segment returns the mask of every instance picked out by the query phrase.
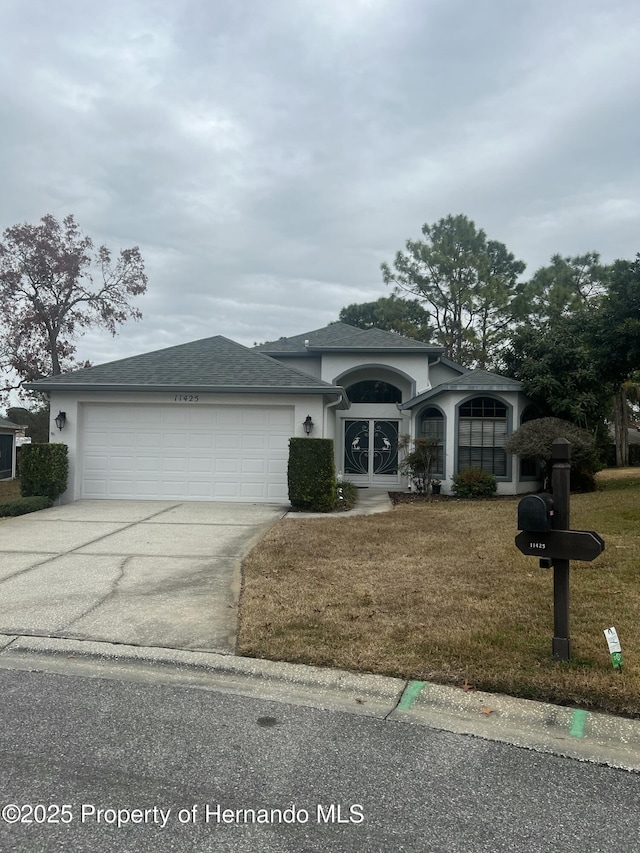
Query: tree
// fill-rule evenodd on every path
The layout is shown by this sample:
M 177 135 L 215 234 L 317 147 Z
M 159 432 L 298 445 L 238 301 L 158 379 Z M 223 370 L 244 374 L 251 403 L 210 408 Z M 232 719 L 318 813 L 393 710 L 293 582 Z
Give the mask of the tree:
M 593 343 L 594 356 L 601 378 L 615 387 L 612 397 L 612 406 L 616 452 L 616 465 L 626 467 L 629 463 L 628 433 L 629 423 L 629 401 L 637 400 L 639 386 L 637 373 L 640 369 L 640 253 L 634 261 L 618 260 L 612 266 L 606 295 L 602 301 L 599 320 Z
M 404 299 L 393 295 L 389 297 L 382 297 L 372 302 L 351 304 L 341 309 L 338 320 L 362 329 L 369 329 L 374 327 L 394 332 L 419 341 L 429 342 L 431 338 L 432 328 L 429 324 L 430 315 L 421 305 L 419 301 Z
M 599 254 L 592 251 L 573 257 L 562 257 L 559 253 L 552 256 L 550 265 L 538 269 L 530 281 L 517 284 L 517 295 L 513 303 L 514 316 L 531 324 L 537 325 L 557 320 L 563 316 L 568 316 L 605 294 L 611 267 L 601 264 Z
M 591 431 L 601 431 L 609 411 L 614 384 L 605 382 L 595 358 L 592 343 L 598 320 L 596 311 L 586 307 L 576 314 L 546 321 L 539 326 L 524 325 L 514 331 L 508 344 L 501 354 L 501 372 L 523 383 L 525 392 L 544 414 L 569 421 Z
M 115 336 L 117 326 L 130 319 L 139 320 L 142 312 L 131 305 L 131 298 L 145 293 L 147 282 L 139 247 L 121 250 L 115 262 L 105 244 L 95 249 L 91 238 L 82 234 L 71 214 L 59 222 L 52 215 L 45 215 L 37 226 L 25 223 L 5 229 L 0 247 L 0 326 L 3 337 L 0 366 L 18 376 L 18 385 L 7 385 L 4 390 L 20 387 L 24 381 L 32 381 L 74 367 L 77 337 L 87 328 L 102 327 Z
M 28 409 L 20 407 L 12 407 L 7 410 L 7 418 L 14 423 L 18 425 L 25 426 L 27 434 L 31 438 L 33 443 L 47 443 L 49 440 L 49 406 L 40 404 L 32 409 Z
M 384 282 L 394 286 L 396 294 L 403 291 L 413 294 L 423 300 L 435 323 L 434 342 L 444 346 L 448 356 L 462 364 L 486 367 L 507 336 L 512 314 L 511 304 L 516 292 L 517 277 L 525 270 L 525 264 L 514 257 L 501 242 L 488 240 L 484 231 L 476 228 L 475 223 L 463 215 L 449 215 L 432 225 L 424 224 L 422 230 L 426 240 L 406 241 L 406 253 L 397 252 L 392 269 L 385 262 L 381 266 Z
M 560 437 L 571 442 L 571 469 L 573 486 L 585 490 L 593 490 L 595 486 L 594 474 L 599 467 L 594 438 L 589 432 L 563 419 L 549 417 L 528 421 L 511 434 L 504 443 L 506 452 L 518 455 L 521 459 L 530 459 L 540 461 L 544 467 L 546 480 L 550 477 L 553 442 Z

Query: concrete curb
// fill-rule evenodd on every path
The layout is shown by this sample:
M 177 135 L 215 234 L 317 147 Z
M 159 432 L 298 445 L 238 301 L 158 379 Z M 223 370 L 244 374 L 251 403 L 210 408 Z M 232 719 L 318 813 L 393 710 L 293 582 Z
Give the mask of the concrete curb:
M 142 647 L 58 638 L 0 635 L 0 668 L 100 678 L 132 680 L 223 692 L 266 700 L 378 718 L 389 723 L 417 725 L 507 743 L 538 751 L 640 772 L 640 721 L 499 695 L 389 677 L 239 657 L 211 652 Z

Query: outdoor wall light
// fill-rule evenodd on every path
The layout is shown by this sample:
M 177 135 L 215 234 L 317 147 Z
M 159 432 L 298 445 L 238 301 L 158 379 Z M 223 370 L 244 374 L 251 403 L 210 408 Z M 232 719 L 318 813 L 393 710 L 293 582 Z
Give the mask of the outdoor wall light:
M 65 427 L 66 423 L 66 412 L 60 410 L 55 419 L 55 423 L 60 431 Z
M 308 415 L 303 423 L 303 428 L 306 435 L 310 435 L 313 429 L 314 424 L 310 415 Z

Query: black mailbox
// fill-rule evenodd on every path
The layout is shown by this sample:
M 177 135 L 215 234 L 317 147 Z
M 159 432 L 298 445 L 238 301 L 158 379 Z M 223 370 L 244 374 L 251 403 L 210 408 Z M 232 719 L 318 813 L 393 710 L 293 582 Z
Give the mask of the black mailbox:
M 527 531 L 545 532 L 552 530 L 553 500 L 550 494 L 546 494 L 527 495 L 519 501 L 518 508 L 518 530 Z

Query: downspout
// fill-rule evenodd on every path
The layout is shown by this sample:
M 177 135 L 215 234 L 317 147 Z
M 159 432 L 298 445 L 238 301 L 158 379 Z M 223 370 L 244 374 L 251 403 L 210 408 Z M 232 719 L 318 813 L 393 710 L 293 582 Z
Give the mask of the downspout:
M 340 386 L 341 393 L 336 400 L 326 405 L 323 412 L 323 434 L 326 436 L 328 428 L 328 410 L 334 408 L 343 401 L 346 394 L 345 390 Z M 338 441 L 334 439 L 334 464 L 338 453 L 342 459 L 343 448 L 338 446 Z M 341 465 L 336 465 L 336 471 L 337 479 L 340 481 L 342 477 Z

